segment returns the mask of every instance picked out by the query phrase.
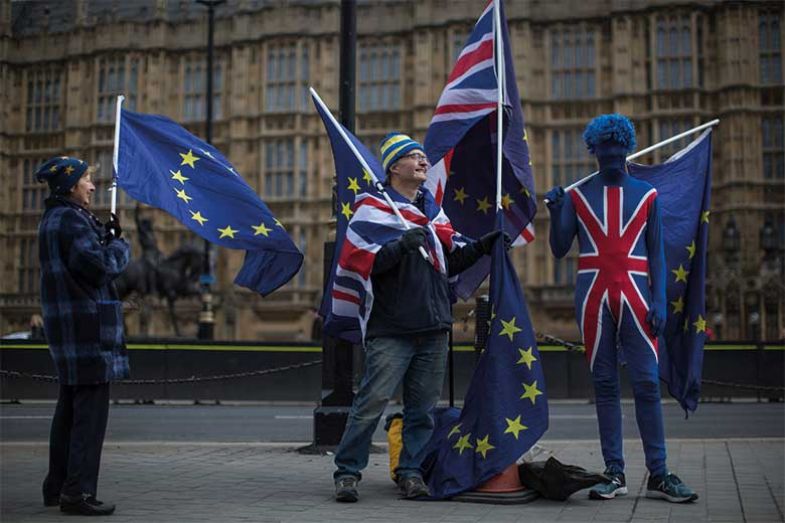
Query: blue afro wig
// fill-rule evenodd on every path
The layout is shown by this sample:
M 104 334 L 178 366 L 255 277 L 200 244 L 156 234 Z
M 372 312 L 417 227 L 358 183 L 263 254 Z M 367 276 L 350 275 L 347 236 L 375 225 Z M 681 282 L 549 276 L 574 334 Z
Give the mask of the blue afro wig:
M 586 127 L 583 133 L 583 139 L 590 153 L 597 154 L 597 147 L 606 142 L 612 142 L 616 145 L 620 145 L 626 154 L 632 152 L 636 146 L 636 139 L 634 126 L 630 119 L 623 115 L 616 113 L 599 115 L 591 120 Z

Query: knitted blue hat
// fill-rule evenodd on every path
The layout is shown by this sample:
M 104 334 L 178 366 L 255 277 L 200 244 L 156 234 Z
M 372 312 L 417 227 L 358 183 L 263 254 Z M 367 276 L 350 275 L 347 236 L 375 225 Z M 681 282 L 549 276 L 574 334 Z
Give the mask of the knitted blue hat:
M 632 122 L 626 116 L 616 113 L 599 115 L 591 120 L 586 127 L 583 134 L 584 141 L 590 153 L 599 156 L 604 156 L 620 154 L 625 155 L 633 151 L 636 146 L 635 130 Z
M 35 173 L 36 179 L 40 182 L 46 181 L 49 185 L 51 192 L 55 194 L 68 194 L 71 189 L 79 180 L 87 169 L 89 165 L 82 160 L 65 156 L 52 158 L 39 167 Z
M 393 132 L 386 135 L 380 142 L 380 152 L 381 160 L 384 172 L 387 173 L 388 169 L 399 159 L 413 150 L 419 149 L 424 151 L 423 146 L 407 135 L 397 132 Z

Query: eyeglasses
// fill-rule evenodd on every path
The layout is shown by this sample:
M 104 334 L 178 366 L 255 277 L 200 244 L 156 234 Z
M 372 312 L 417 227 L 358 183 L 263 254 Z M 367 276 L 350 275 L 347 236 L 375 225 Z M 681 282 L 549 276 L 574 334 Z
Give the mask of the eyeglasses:
M 424 155 L 420 153 L 410 153 L 405 155 L 404 154 L 403 158 L 407 158 L 415 160 L 417 162 L 425 161 L 426 163 L 431 164 L 428 160 L 427 156 Z

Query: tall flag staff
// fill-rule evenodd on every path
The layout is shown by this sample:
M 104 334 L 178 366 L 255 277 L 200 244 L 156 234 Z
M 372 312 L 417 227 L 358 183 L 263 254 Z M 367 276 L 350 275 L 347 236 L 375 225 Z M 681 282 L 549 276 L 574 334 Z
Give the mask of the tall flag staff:
M 404 219 L 399 210 L 393 202 L 374 172 L 346 134 L 344 128 L 339 124 L 323 101 L 312 86 L 310 92 L 314 100 L 328 117 L 358 161 L 371 180 L 371 185 L 380 193 L 404 227 L 406 231 L 412 226 Z M 430 260 L 429 255 L 421 245 L 419 251 L 425 260 Z
M 117 193 L 118 160 L 119 150 L 119 143 L 121 119 L 122 105 L 125 98 L 124 95 L 118 95 L 116 102 L 116 114 L 114 136 L 113 161 L 113 165 L 112 182 L 110 187 L 111 199 L 110 212 L 116 215 Z
M 501 30 L 501 15 L 499 5 L 499 0 L 494 0 L 494 41 L 495 61 L 497 76 L 497 116 L 496 120 L 497 126 L 496 169 L 496 214 L 502 209 L 502 176 L 503 142 L 503 108 L 505 88 L 505 62 L 503 42 L 503 33 Z
M 631 155 L 626 158 L 627 162 L 630 162 L 635 159 L 671 143 L 695 133 L 714 126 L 718 125 L 720 121 L 719 119 L 715 119 L 703 124 L 678 134 L 648 147 Z M 589 175 L 573 183 L 564 189 L 565 193 L 584 183 L 599 173 L 599 171 L 595 171 Z M 547 203 L 547 199 L 543 200 Z

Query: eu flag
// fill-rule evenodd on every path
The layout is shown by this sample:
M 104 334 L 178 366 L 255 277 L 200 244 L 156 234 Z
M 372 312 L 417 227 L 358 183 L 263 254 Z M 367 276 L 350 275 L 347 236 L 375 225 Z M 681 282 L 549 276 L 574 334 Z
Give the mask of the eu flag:
M 348 224 L 354 213 L 354 203 L 359 193 L 379 194 L 375 188 L 371 174 L 365 170 L 355 155 L 355 151 L 362 157 L 379 182 L 383 182 L 385 178 L 382 167 L 378 160 L 361 141 L 330 115 L 317 96 L 312 91 L 312 100 L 324 124 L 333 153 L 336 177 L 336 202 L 337 206 L 335 251 L 334 251 L 329 279 L 325 286 L 325 291 L 320 309 L 320 313 L 324 319 L 324 329 L 328 334 L 355 343 L 362 343 L 362 331 L 356 315 L 347 313 L 340 309 L 341 300 L 335 301 L 333 292 L 336 281 L 336 269 L 341 249 L 344 244 Z M 364 297 L 367 290 L 351 278 L 343 278 L 340 284 L 355 291 L 359 301 L 363 306 L 359 314 L 365 314 Z
M 669 392 L 686 411 L 695 411 L 700 395 L 704 343 L 706 338 L 705 285 L 711 179 L 711 129 L 662 164 L 651 166 L 630 164 L 630 174 L 651 184 L 656 188 L 661 211 L 667 273 L 667 320 L 664 334 L 660 341 L 659 361 L 660 377 L 667 384 Z
M 163 116 L 142 114 L 122 109 L 120 129 L 117 182 L 134 199 L 166 211 L 195 233 L 207 240 L 224 247 L 246 250 L 244 263 L 235 279 L 237 284 L 267 295 L 290 280 L 301 268 L 303 257 L 283 227 L 256 193 L 241 177 L 218 150 L 191 134 L 175 122 Z
M 491 318 L 487 347 L 482 354 L 471 380 L 462 411 L 451 409 L 438 417 L 424 465 L 427 482 L 435 499 L 448 498 L 478 487 L 513 464 L 540 439 L 548 427 L 548 408 L 543 369 L 525 299 L 514 268 L 503 243 L 498 241 L 493 250 L 490 278 L 490 296 Z M 503 227 L 503 217 L 500 212 L 496 226 Z

